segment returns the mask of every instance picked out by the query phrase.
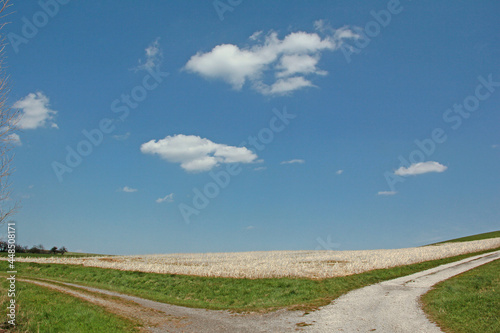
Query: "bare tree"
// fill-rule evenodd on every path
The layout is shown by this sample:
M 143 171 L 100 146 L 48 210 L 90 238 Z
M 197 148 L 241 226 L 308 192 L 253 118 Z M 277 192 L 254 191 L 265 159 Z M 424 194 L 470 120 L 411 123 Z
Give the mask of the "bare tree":
M 19 139 L 16 133 L 16 123 L 19 118 L 18 112 L 14 111 L 9 107 L 7 98 L 9 91 L 9 77 L 5 71 L 5 37 L 0 38 L 0 224 L 6 222 L 15 211 L 18 205 L 11 202 L 11 193 L 9 180 L 9 176 L 12 172 L 12 161 L 13 155 L 10 151 Z M 10 5 L 8 0 L 0 0 L 0 19 L 3 20 L 8 14 L 4 13 Z M 7 23 L 8 22 L 0 23 L 0 33 Z
M 67 248 L 64 246 L 62 246 L 59 250 L 59 254 L 60 252 L 62 256 L 63 255 L 67 252 L 68 252 Z

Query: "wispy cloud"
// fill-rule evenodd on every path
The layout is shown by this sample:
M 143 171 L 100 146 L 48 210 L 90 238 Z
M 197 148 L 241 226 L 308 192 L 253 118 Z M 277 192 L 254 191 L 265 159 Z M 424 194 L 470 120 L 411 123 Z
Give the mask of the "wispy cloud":
M 129 132 L 126 133 L 121 135 L 113 135 L 112 138 L 118 141 L 123 141 L 127 140 L 130 136 L 131 133 Z
M 267 169 L 267 167 L 257 167 L 252 170 L 256 171 L 262 171 Z
M 387 196 L 391 196 L 397 194 L 397 191 L 380 191 L 376 194 L 378 195 Z
M 246 227 L 245 226 L 245 230 L 251 230 L 255 229 L 255 226 L 251 225 Z
M 163 54 L 159 42 L 159 38 L 156 38 L 145 50 L 145 59 L 139 59 L 138 61 L 139 65 L 134 68 L 135 71 L 142 70 L 151 70 L 155 68 L 160 65 L 163 59 Z
M 162 198 L 158 198 L 156 201 L 156 203 L 161 203 L 165 202 L 169 203 L 173 202 L 174 193 L 171 193 Z
M 119 191 L 126 192 L 126 193 L 130 193 L 137 192 L 137 189 L 131 188 L 127 186 L 123 186 L 125 187 L 119 189 Z
M 184 67 L 187 71 L 198 74 L 208 79 L 219 79 L 228 83 L 236 90 L 240 90 L 248 81 L 253 89 L 265 95 L 284 95 L 306 87 L 313 87 L 314 85 L 309 78 L 318 75 L 327 75 L 326 71 L 319 69 L 317 66 L 323 51 L 337 51 L 347 39 L 360 38 L 357 34 L 348 27 L 327 30 L 323 22 L 321 32 L 322 36 L 315 32 L 310 33 L 301 31 L 290 33 L 281 40 L 276 32 L 271 31 L 262 39 L 262 31 L 258 31 L 252 34 L 249 39 L 255 42 L 253 46 L 241 47 L 231 44 L 221 44 L 216 46 L 209 52 L 199 52 L 191 57 Z M 320 26 L 315 23 L 316 29 Z
M 141 145 L 141 152 L 145 154 L 155 154 L 172 163 L 179 163 L 184 170 L 192 172 L 197 172 L 208 171 L 219 164 L 228 163 L 255 163 L 258 156 L 250 150 L 244 147 L 236 147 L 212 142 L 208 139 L 197 136 L 178 134 L 180 135 L 168 136 L 160 140 L 152 140 Z
M 293 160 L 283 161 L 279 164 L 301 164 L 305 163 L 305 160 L 301 159 L 291 159 Z
M 58 128 L 57 124 L 53 121 L 54 117 L 57 113 L 57 111 L 51 110 L 49 106 L 49 98 L 41 92 L 37 92 L 35 93 L 29 93 L 28 95 L 14 103 L 12 107 L 15 109 L 20 109 L 20 117 L 17 121 L 17 126 L 21 129 L 36 129 L 36 128 L 49 126 L 54 128 Z
M 340 175 L 345 171 L 340 169 L 336 171 L 337 176 L 338 175 Z
M 447 166 L 445 166 L 437 162 L 433 161 L 428 161 L 426 162 L 414 163 L 407 168 L 401 167 L 394 172 L 397 175 L 402 176 L 406 176 L 423 174 L 433 172 L 441 173 L 447 170 Z
M 22 144 L 21 140 L 18 134 L 14 133 L 10 133 L 12 134 L 9 134 L 7 140 L 9 141 L 13 144 L 19 146 L 23 145 Z

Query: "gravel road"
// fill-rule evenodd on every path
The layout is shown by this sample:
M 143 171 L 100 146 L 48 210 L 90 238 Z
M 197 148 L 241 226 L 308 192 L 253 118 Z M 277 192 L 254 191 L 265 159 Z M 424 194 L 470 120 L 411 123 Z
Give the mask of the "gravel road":
M 337 299 L 331 304 L 307 316 L 307 322 L 315 324 L 307 327 L 306 332 L 368 332 L 401 333 L 405 332 L 412 333 L 423 332 L 427 333 L 442 332 L 439 328 L 427 319 L 419 304 L 419 298 L 428 291 L 434 285 L 451 277 L 462 273 L 478 266 L 500 258 L 500 251 L 494 252 L 472 257 L 407 276 L 383 282 L 378 284 L 365 287 L 348 293 Z
M 23 280 L 64 292 L 102 306 L 112 312 L 135 319 L 143 324 L 143 330 L 147 332 L 232 332 L 250 333 L 259 332 L 294 332 L 298 331 L 313 332 L 373 332 L 394 333 L 405 332 L 412 333 L 423 332 L 430 333 L 442 331 L 428 320 L 419 305 L 419 298 L 437 283 L 478 266 L 500 258 L 500 250 L 472 257 L 407 276 L 352 291 L 339 298 L 330 304 L 306 315 L 302 312 L 282 310 L 264 314 L 233 314 L 227 311 L 218 311 L 189 308 L 166 304 L 114 292 L 67 283 L 61 284 L 78 288 L 81 292 L 48 281 Z M 119 300 L 104 296 L 117 296 Z

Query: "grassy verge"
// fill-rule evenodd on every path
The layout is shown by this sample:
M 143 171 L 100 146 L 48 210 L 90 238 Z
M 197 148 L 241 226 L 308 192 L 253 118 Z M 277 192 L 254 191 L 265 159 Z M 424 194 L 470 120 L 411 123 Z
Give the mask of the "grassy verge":
M 424 310 L 445 332 L 466 333 L 474 333 L 478 332 L 489 333 L 495 333 L 500 332 L 500 260 L 496 260 L 438 284 L 430 292 L 423 296 L 422 301 L 424 305 Z
M 493 231 L 495 232 L 491 232 L 474 235 L 455 239 L 445 241 L 437 243 L 431 244 L 429 245 L 434 245 L 447 243 L 462 242 L 470 241 L 487 239 L 500 237 L 500 231 Z
M 19 277 L 47 278 L 67 282 L 71 282 L 124 293 L 162 302 L 191 307 L 213 309 L 228 309 L 238 311 L 248 311 L 271 310 L 284 307 L 307 310 L 330 303 L 334 299 L 351 290 L 372 284 L 410 274 L 451 262 L 463 259 L 476 254 L 493 251 L 493 250 L 464 255 L 393 268 L 376 270 L 356 275 L 320 280 L 315 280 L 300 278 L 250 279 L 215 278 L 123 271 L 108 269 L 58 264 L 15 263 Z M 0 264 L 0 272 L 7 272 L 7 262 L 3 261 Z
M 87 257 L 100 256 L 104 256 L 100 254 L 81 253 L 77 252 L 68 252 L 63 255 L 59 254 L 53 254 L 31 253 L 16 253 L 16 257 Z M 8 257 L 8 252 L 0 252 L 0 258 L 3 257 Z M 105 255 L 108 256 L 110 255 Z
M 16 281 L 16 303 L 17 307 L 16 324 L 14 328 L 3 319 L 0 324 L 0 328 L 4 329 L 8 332 L 83 332 L 138 332 L 137 324 L 131 321 L 104 311 L 98 306 L 63 293 L 46 288 L 22 282 Z M 6 310 L 10 300 L 7 295 L 8 284 L 4 278 L 0 285 L 0 306 L 3 310 L 3 318 L 8 318 Z

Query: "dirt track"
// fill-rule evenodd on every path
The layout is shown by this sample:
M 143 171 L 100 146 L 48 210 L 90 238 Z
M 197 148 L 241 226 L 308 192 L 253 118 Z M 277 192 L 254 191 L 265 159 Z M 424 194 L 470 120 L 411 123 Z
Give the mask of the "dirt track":
M 228 312 L 188 308 L 166 304 L 104 290 L 65 283 L 64 285 L 79 288 L 82 292 L 46 281 L 23 280 L 28 282 L 58 290 L 89 301 L 104 307 L 114 313 L 137 320 L 143 324 L 143 330 L 149 332 L 293 332 L 297 331 L 318 332 L 382 332 L 386 333 L 399 332 L 442 332 L 439 328 L 428 321 L 419 305 L 419 297 L 425 293 L 435 284 L 483 264 L 500 258 L 500 250 L 466 259 L 407 276 L 352 291 L 317 311 L 306 315 L 301 312 L 281 310 L 272 313 L 236 315 Z

